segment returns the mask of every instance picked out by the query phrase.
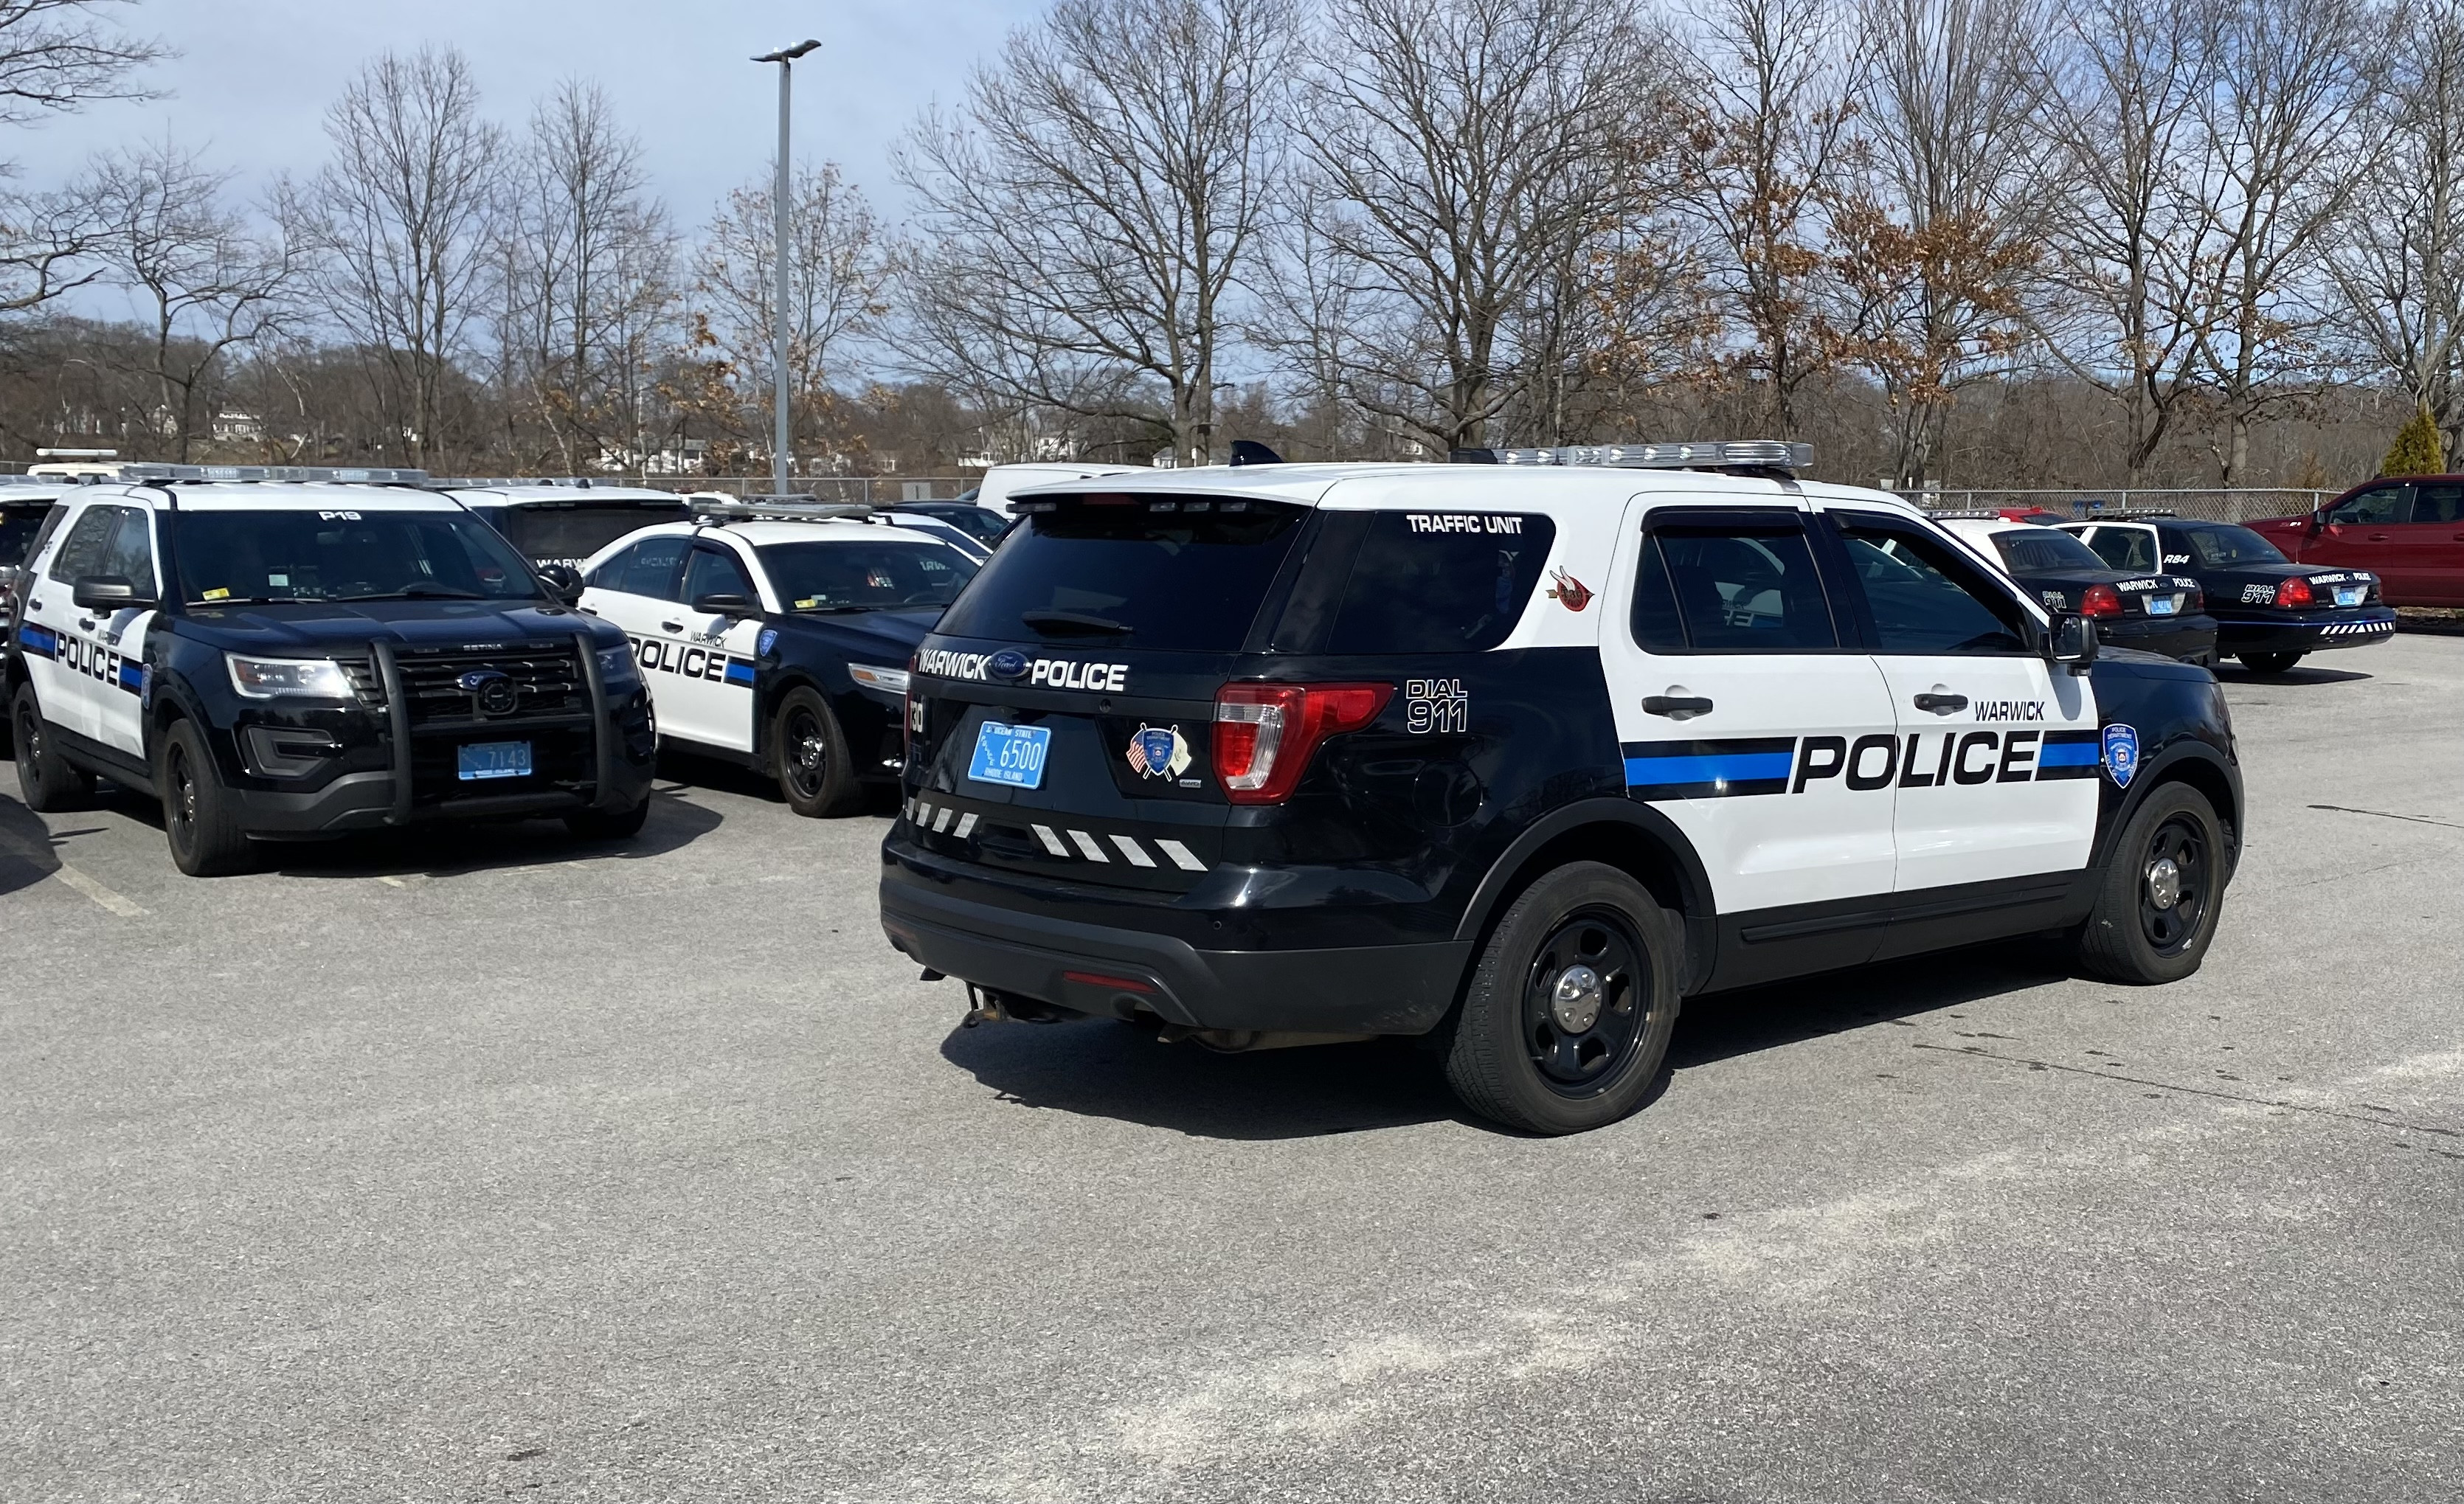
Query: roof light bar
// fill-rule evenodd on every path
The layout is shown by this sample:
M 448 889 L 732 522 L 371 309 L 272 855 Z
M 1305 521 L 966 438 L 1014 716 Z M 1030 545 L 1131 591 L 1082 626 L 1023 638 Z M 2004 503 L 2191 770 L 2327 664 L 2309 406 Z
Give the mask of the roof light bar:
M 809 499 L 729 496 L 718 493 L 694 493 L 685 498 L 695 520 L 716 523 L 758 520 L 823 522 L 836 520 L 863 520 L 872 516 L 874 508 L 860 504 L 825 503 Z
M 133 464 L 122 467 L 123 479 L 139 482 L 250 482 L 392 485 L 426 486 L 429 482 L 428 472 L 421 469 L 391 468 L 347 468 Z
M 588 490 L 601 483 L 588 476 L 466 477 L 432 478 L 430 485 L 446 490 L 521 488 L 563 488 Z
M 1812 447 L 1809 444 L 1763 440 L 1746 440 L 1528 448 L 1456 449 L 1450 454 L 1453 463 L 1646 469 L 1771 468 L 1795 471 L 1812 467 Z

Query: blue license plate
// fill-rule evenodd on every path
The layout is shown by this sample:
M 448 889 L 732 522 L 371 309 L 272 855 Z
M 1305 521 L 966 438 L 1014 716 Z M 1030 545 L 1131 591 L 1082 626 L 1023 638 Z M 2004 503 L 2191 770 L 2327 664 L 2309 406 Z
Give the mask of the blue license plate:
M 2340 586 L 2335 588 L 2335 601 L 2339 607 L 2350 607 L 2362 604 L 2365 597 L 2366 586 Z
M 532 744 L 527 741 L 509 741 L 464 745 L 458 749 L 458 779 L 468 781 L 529 776 L 533 772 Z
M 1048 750 L 1049 729 L 1042 726 L 1015 726 L 987 720 L 980 726 L 969 773 L 971 780 L 1028 789 L 1039 789 Z
M 2180 599 L 2170 596 L 2152 596 L 2147 599 L 2146 605 L 2147 612 L 2152 616 L 2171 616 L 2176 614 Z

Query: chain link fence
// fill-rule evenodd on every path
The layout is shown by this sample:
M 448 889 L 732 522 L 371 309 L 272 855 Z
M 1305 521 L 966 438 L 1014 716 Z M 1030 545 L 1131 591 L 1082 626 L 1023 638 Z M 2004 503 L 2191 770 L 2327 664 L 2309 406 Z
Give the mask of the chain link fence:
M 2125 510 L 2167 511 L 2187 518 L 2229 522 L 2310 513 L 2340 491 L 2299 489 L 1943 489 L 1899 494 L 1926 512 L 2038 509 L 2080 518 Z

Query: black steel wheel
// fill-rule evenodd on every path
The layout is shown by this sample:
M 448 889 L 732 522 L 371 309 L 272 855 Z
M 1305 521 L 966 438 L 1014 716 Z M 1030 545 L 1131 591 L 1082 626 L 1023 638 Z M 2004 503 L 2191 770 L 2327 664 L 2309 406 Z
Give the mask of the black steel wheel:
M 2076 941 L 2079 965 L 2090 974 L 2123 984 L 2153 985 L 2181 979 L 2197 971 L 2219 923 L 2225 884 L 2231 874 L 2232 854 L 2214 808 L 2201 793 L 2187 784 L 2167 783 L 2151 790 L 2117 839 L 2094 905 Z
M 1465 1106 L 1485 1118 L 1536 1133 L 1564 1134 L 1598 1127 L 1623 1118 L 1643 1103 L 1660 1073 L 1677 1018 L 1683 944 L 1680 925 L 1630 873 L 1603 863 L 1578 861 L 1545 873 L 1509 905 L 1480 954 L 1451 1026 L 1445 1067 L 1448 1081 Z
M 32 684 L 20 685 L 10 710 L 15 766 L 23 802 L 32 812 L 44 813 L 67 810 L 93 792 L 93 776 L 68 763 L 53 741 Z
M 2284 673 L 2297 665 L 2305 654 L 2299 652 L 2281 652 L 2268 653 L 2243 652 L 2237 655 L 2245 668 L 2253 673 L 2272 675 Z
M 252 861 L 252 846 L 237 820 L 231 793 L 224 788 L 199 732 L 191 722 L 181 718 L 165 728 L 157 753 L 156 785 L 163 803 L 166 839 L 175 864 L 186 875 L 204 877 L 227 875 L 246 870 Z
M 810 687 L 799 687 L 782 698 L 772 723 L 772 756 L 782 796 L 796 813 L 812 818 L 846 814 L 859 794 L 839 723 L 822 695 Z
M 1555 1093 L 1577 1098 L 1597 1095 L 1632 1058 L 1647 1014 L 1647 982 L 1638 981 L 1644 947 L 1624 916 L 1611 907 L 1588 907 L 1565 918 L 1541 945 L 1527 975 L 1524 990 L 1525 1046 L 1542 1080 Z

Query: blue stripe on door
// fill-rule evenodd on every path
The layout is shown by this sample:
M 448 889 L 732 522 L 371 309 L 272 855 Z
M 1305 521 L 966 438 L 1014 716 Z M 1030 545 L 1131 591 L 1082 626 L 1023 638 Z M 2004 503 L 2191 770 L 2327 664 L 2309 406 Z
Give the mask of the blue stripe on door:
M 1625 758 L 1625 776 L 1629 787 L 1715 783 L 1730 783 L 1788 778 L 1793 765 L 1793 752 L 1666 756 L 1640 756 Z

